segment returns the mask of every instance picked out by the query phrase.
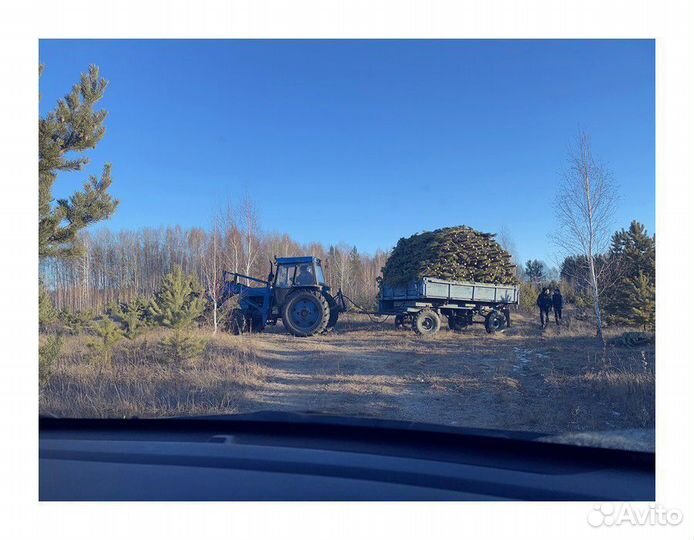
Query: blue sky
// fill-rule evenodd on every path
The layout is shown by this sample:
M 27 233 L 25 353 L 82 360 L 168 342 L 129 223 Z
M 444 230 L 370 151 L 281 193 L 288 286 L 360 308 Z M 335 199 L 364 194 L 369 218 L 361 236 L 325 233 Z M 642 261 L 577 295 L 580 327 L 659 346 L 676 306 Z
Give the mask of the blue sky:
M 45 114 L 93 62 L 111 83 L 101 106 L 109 111 L 106 137 L 89 155 L 91 162 L 84 173 L 61 174 L 56 184 L 55 197 L 66 196 L 83 183 L 88 173 L 99 174 L 105 161 L 113 163 L 113 194 L 122 201 L 114 217 L 103 225 L 114 230 L 163 225 L 208 226 L 215 210 L 248 194 L 257 202 L 264 230 L 286 232 L 300 242 L 347 243 L 368 252 L 392 247 L 400 237 L 422 231 L 462 223 L 490 233 L 506 229 L 514 240 L 520 259 L 539 258 L 553 264 L 556 251 L 547 236 L 554 228 L 552 202 L 570 146 L 580 127 L 591 135 L 594 153 L 609 167 L 619 185 L 621 198 L 613 227 L 625 227 L 636 218 L 655 233 L 655 48 L 654 41 L 378 41 L 180 41 L 42 40 L 39 60 L 47 66 L 41 82 L 40 113 Z

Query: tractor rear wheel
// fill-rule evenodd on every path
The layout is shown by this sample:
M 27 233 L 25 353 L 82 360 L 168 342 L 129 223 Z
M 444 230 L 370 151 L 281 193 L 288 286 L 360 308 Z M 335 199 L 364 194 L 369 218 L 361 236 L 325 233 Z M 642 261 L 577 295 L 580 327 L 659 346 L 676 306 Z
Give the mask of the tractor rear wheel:
M 431 335 L 436 334 L 439 330 L 441 325 L 441 321 L 440 317 L 436 311 L 429 309 L 423 309 L 417 313 L 414 319 L 413 330 L 420 335 Z
M 328 293 L 322 293 L 328 303 L 329 308 L 330 312 L 329 319 L 324 333 L 328 333 L 333 329 L 337 322 L 339 317 L 339 312 L 338 305 L 334 298 Z
M 310 289 L 300 289 L 290 294 L 287 298 L 282 309 L 282 317 L 283 323 L 289 332 L 293 335 L 299 337 L 306 337 L 322 332 L 326 329 L 330 319 L 331 311 L 328 302 L 321 292 Z

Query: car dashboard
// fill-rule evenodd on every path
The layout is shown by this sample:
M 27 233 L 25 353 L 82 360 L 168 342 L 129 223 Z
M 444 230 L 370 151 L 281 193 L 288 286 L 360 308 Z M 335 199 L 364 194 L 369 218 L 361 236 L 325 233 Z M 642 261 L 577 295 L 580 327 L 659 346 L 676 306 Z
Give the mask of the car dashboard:
M 290 500 L 295 501 L 506 500 L 560 501 L 655 500 L 655 458 L 653 453 L 555 444 L 540 441 L 544 434 L 479 430 L 458 430 L 431 425 L 289 413 L 259 413 L 247 415 L 190 418 L 98 420 L 40 418 L 39 496 L 42 501 L 204 501 L 273 501 Z

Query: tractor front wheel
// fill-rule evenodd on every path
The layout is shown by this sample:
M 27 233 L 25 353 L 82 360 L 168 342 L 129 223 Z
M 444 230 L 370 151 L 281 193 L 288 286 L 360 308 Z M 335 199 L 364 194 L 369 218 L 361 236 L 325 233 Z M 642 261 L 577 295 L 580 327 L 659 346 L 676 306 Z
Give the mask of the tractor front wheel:
M 248 311 L 238 308 L 234 308 L 229 315 L 227 323 L 227 329 L 232 333 L 236 335 L 247 333 L 253 333 L 262 332 L 264 328 L 261 312 L 257 309 L 251 309 Z
M 290 294 L 287 298 L 282 309 L 282 317 L 283 323 L 289 332 L 293 335 L 299 337 L 306 337 L 325 331 L 328 325 L 330 318 L 330 308 L 328 302 L 321 292 L 310 289 L 301 289 Z
M 250 309 L 246 316 L 248 331 L 254 333 L 259 333 L 263 331 L 265 326 L 265 322 L 262 316 L 262 313 L 260 309 L 255 307 Z
M 236 308 L 231 311 L 228 318 L 227 327 L 230 332 L 236 335 L 242 334 L 248 331 L 247 319 L 243 311 L 243 310 Z

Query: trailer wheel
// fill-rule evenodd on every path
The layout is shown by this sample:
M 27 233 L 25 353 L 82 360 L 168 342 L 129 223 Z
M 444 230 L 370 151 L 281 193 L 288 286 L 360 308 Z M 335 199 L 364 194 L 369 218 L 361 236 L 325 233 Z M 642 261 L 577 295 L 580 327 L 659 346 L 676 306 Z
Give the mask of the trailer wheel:
M 488 334 L 494 333 L 500 331 L 504 329 L 506 324 L 506 320 L 505 316 L 501 313 L 497 311 L 493 311 L 485 317 L 485 328 Z
M 423 309 L 417 313 L 414 319 L 413 330 L 420 335 L 431 335 L 435 334 L 439 331 L 441 324 L 440 316 L 434 310 L 428 309 Z
M 412 318 L 407 314 L 397 314 L 395 318 L 394 324 L 397 329 L 403 329 L 410 328 L 412 324 Z
M 327 301 L 321 292 L 310 289 L 301 289 L 291 293 L 287 298 L 282 309 L 282 317 L 283 323 L 289 332 L 293 335 L 299 337 L 307 337 L 324 331 L 328 324 L 330 317 L 330 309 Z

